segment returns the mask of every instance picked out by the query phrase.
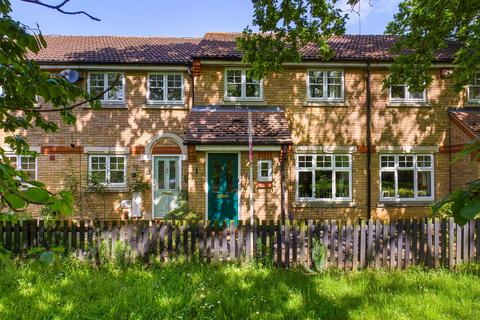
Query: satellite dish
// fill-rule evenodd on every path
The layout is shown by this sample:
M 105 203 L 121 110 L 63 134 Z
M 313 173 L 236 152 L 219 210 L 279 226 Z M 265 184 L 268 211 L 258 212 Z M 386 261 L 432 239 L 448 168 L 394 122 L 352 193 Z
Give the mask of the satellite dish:
M 80 73 L 76 70 L 72 69 L 66 69 L 60 72 L 60 76 L 67 80 L 68 82 L 73 83 L 77 82 L 78 81 L 80 77 Z

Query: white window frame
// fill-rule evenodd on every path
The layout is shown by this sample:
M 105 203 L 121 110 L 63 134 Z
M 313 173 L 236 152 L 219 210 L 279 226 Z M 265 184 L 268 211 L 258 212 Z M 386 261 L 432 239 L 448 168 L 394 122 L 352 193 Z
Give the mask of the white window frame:
M 225 68 L 224 73 L 224 100 L 227 101 L 263 101 L 263 79 L 259 79 L 260 91 L 260 96 L 258 97 L 246 97 L 246 72 L 250 70 L 251 69 L 245 68 L 238 68 L 228 67 L 230 68 Z M 241 72 L 241 96 L 239 97 L 231 97 L 226 94 L 228 94 L 227 85 L 227 72 L 229 71 L 233 71 L 235 70 L 240 70 Z
M 423 91 L 423 97 L 421 98 L 412 98 L 410 97 L 410 93 L 409 86 L 407 85 L 402 84 L 400 85 L 396 85 L 394 86 L 404 87 L 404 92 L 405 98 L 393 98 L 392 95 L 392 87 L 389 88 L 389 98 L 390 102 L 397 103 L 425 103 L 427 100 L 427 93 L 425 88 Z
M 272 160 L 258 160 L 257 165 L 257 180 L 261 182 L 271 182 L 273 179 L 273 173 L 272 164 Z M 261 167 L 263 166 L 261 165 L 266 163 L 268 167 L 268 172 L 267 176 L 263 176 Z
M 117 103 L 118 104 L 124 104 L 125 102 L 125 76 L 124 72 L 109 71 L 105 72 L 101 71 L 92 71 L 88 73 L 87 86 L 87 92 L 90 93 L 90 88 L 91 74 L 103 74 L 104 78 L 104 89 L 102 90 L 106 90 L 109 88 L 108 77 L 109 74 L 113 74 L 115 75 L 120 74 L 122 77 L 121 86 L 122 84 L 122 100 L 109 100 L 108 97 L 108 92 L 105 92 L 103 97 L 100 101 L 103 103 L 113 104 Z
M 307 100 L 314 101 L 320 101 L 339 102 L 343 102 L 345 98 L 345 85 L 344 87 L 345 79 L 344 81 L 345 76 L 344 69 L 318 68 L 314 69 L 307 69 Z M 341 73 L 341 97 L 329 98 L 331 97 L 326 96 L 328 91 L 328 72 L 332 71 L 337 71 Z M 324 97 L 312 97 L 310 87 L 310 72 L 323 72 L 323 89 Z
M 90 177 L 92 170 L 92 159 L 93 157 L 104 158 L 106 159 L 106 167 L 105 171 L 106 171 L 105 177 L 106 181 L 105 183 L 101 183 L 101 185 L 108 187 L 126 187 L 127 185 L 127 159 L 126 155 L 116 154 L 89 154 L 88 161 L 88 170 L 89 177 Z M 124 182 L 120 183 L 111 183 L 110 180 L 110 159 L 114 157 L 121 158 L 125 159 L 124 160 L 124 171 L 123 169 Z M 97 171 L 99 170 L 94 170 Z
M 435 158 L 433 154 L 416 154 L 406 153 L 396 154 L 387 153 L 379 155 L 379 197 L 381 202 L 407 202 L 430 201 L 434 201 L 435 196 L 435 166 L 434 164 Z M 414 198 L 400 198 L 398 192 L 398 172 L 403 170 L 414 171 Z M 432 188 L 430 197 L 418 197 L 418 172 L 424 172 L 422 171 L 431 172 L 431 184 Z M 394 181 L 395 195 L 392 197 L 384 197 L 382 193 L 382 180 L 381 178 L 382 172 L 394 172 Z M 413 156 L 413 167 L 409 167 L 407 168 L 399 166 L 399 156 Z M 431 167 L 419 167 L 417 164 L 417 158 L 420 156 L 426 156 L 431 157 Z M 393 167 L 382 167 L 382 156 L 395 156 L 395 162 Z
M 471 103 L 476 103 L 476 104 L 480 103 L 480 98 L 478 99 L 474 99 L 470 98 L 470 89 L 471 87 L 475 87 L 480 88 L 480 77 L 480 72 L 476 72 L 474 76 L 476 78 L 474 79 L 475 83 L 477 83 L 478 81 L 479 84 L 471 84 L 467 85 L 467 101 Z
M 184 77 L 183 73 L 173 72 L 152 72 L 148 73 L 147 80 L 147 102 L 150 104 L 184 104 Z M 181 78 L 181 99 L 177 101 L 177 100 L 167 100 L 168 94 L 168 75 L 179 75 Z M 150 99 L 150 77 L 153 75 L 163 75 L 163 98 L 165 99 L 159 100 L 154 100 Z
M 27 157 L 34 158 L 35 162 L 35 175 L 34 180 L 36 181 L 38 178 L 38 161 L 37 157 L 30 156 L 26 155 L 19 155 L 7 153 L 5 156 L 8 158 L 15 158 L 15 162 L 16 170 L 19 171 L 24 171 L 21 169 L 22 159 L 22 158 Z
M 345 153 L 325 153 L 321 154 L 297 154 L 295 157 L 296 179 L 296 201 L 321 202 L 348 202 L 352 201 L 352 155 Z M 332 171 L 332 198 L 315 198 L 315 178 L 316 171 Z M 313 197 L 299 197 L 299 172 L 312 172 L 312 191 Z M 349 175 L 349 197 L 336 197 L 336 172 L 345 172 L 348 171 Z M 329 167 L 317 167 L 317 156 L 332 156 L 331 161 L 332 165 Z M 299 156 L 312 156 L 312 167 L 304 168 L 299 168 Z M 344 156 L 348 157 L 349 161 L 349 167 L 335 167 L 335 156 Z

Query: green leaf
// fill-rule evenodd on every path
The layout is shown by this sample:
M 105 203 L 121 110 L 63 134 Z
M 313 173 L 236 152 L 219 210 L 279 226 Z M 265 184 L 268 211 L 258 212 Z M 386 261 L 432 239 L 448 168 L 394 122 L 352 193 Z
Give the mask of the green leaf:
M 474 219 L 480 212 L 480 199 L 474 199 L 471 201 L 467 202 L 463 208 L 461 209 L 460 214 L 463 218 L 468 219 Z
M 26 202 L 19 196 L 13 193 L 3 193 L 3 196 L 6 201 L 7 201 L 8 205 L 12 207 L 15 210 L 23 209 L 26 205 Z
M 25 197 L 27 201 L 35 203 L 46 203 L 50 197 L 50 194 L 44 189 L 33 187 L 34 188 L 30 188 L 23 192 L 23 196 Z

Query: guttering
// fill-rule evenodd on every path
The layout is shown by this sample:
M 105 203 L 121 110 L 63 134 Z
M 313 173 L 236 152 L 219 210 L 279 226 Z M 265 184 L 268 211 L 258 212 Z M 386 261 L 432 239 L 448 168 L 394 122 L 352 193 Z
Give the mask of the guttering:
M 41 70 L 64 69 L 91 70 L 137 70 L 160 71 L 188 71 L 188 65 L 133 65 L 125 64 L 121 65 L 115 64 L 110 65 L 106 64 L 99 65 L 97 64 L 60 64 L 56 65 L 40 65 Z
M 300 66 L 311 67 L 328 67 L 332 68 L 339 67 L 357 67 L 362 68 L 365 66 L 365 62 L 357 61 L 331 61 L 327 62 L 321 61 L 304 61 L 297 63 L 284 63 L 283 66 L 290 67 L 296 67 Z M 210 65 L 233 66 L 250 66 L 250 64 L 244 64 L 241 60 L 221 59 L 200 59 L 202 65 Z M 392 65 L 392 62 L 387 61 L 375 62 L 371 62 L 369 59 L 371 67 L 388 68 Z M 452 63 L 434 63 L 431 68 L 453 68 L 456 66 Z
M 366 115 L 367 119 L 366 124 L 366 133 L 367 155 L 367 216 L 369 220 L 371 218 L 372 202 L 372 188 L 371 184 L 372 180 L 371 173 L 372 146 L 371 131 L 371 65 L 369 60 L 366 61 L 367 74 L 366 89 L 366 100 L 367 106 Z

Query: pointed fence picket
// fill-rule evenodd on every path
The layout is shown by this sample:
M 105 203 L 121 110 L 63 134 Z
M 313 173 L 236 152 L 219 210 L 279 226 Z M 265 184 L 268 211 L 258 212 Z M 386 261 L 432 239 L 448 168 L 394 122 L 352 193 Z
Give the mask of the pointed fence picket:
M 279 268 L 289 268 L 301 265 L 314 268 L 315 252 L 319 252 L 315 246 L 320 246 L 324 253 L 323 267 L 350 270 L 369 268 L 407 268 L 414 265 L 423 265 L 431 268 L 450 267 L 467 262 L 480 262 L 480 220 L 472 221 L 463 226 L 456 225 L 452 219 L 444 220 L 436 219 L 370 220 L 353 221 L 327 220 L 270 221 L 256 222 L 252 225 L 249 221 L 210 222 L 164 221 L 71 221 L 67 220 L 47 221 L 42 220 L 0 221 L 0 245 L 18 256 L 26 256 L 30 248 L 39 247 L 63 247 L 65 252 L 77 252 L 84 256 L 95 257 L 101 247 L 112 256 L 118 253 L 118 248 L 129 248 L 137 258 L 146 263 L 156 259 L 162 263 L 182 259 L 204 262 L 267 262 Z

